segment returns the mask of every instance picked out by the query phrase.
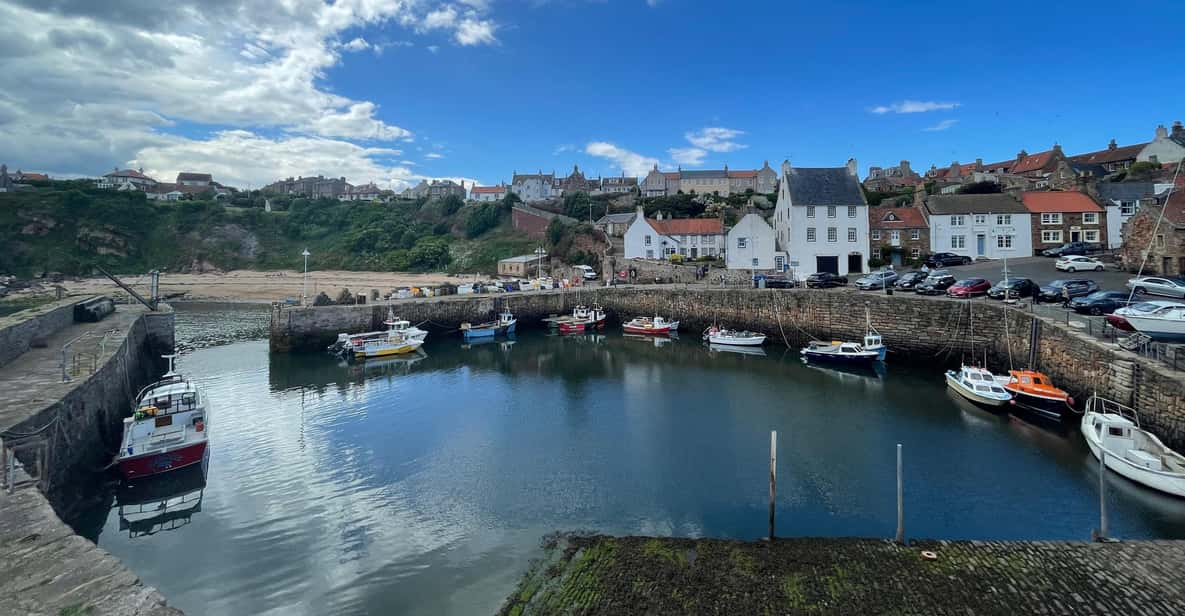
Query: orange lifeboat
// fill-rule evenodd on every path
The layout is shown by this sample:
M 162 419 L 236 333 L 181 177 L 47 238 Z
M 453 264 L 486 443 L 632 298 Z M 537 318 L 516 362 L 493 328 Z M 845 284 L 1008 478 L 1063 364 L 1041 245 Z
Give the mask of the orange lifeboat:
M 1032 370 L 1010 370 L 1008 377 L 999 377 L 1002 386 L 1014 396 L 1013 401 L 1014 405 L 1033 412 L 1043 417 L 1060 421 L 1066 412 L 1072 410 L 1073 399 L 1067 392 L 1053 385 L 1051 379 L 1043 373 Z

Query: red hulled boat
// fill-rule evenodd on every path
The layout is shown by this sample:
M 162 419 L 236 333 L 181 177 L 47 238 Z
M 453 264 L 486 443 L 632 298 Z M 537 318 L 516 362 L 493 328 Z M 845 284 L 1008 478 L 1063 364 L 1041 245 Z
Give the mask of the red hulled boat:
M 173 370 L 174 355 L 164 356 L 169 362 L 169 370 L 162 379 L 141 390 L 132 416 L 124 419 L 123 439 L 116 461 L 121 472 L 127 479 L 162 473 L 200 463 L 206 452 L 208 437 L 206 418 L 205 398 L 193 384 Z

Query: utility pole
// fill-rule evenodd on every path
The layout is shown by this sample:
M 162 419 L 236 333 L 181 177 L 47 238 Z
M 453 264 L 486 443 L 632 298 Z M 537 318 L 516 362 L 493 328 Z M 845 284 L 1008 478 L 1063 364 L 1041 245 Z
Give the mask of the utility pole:
M 302 282 L 302 306 L 307 305 L 307 290 L 308 268 L 308 259 L 311 253 L 305 248 L 301 254 L 304 258 L 304 272 Z

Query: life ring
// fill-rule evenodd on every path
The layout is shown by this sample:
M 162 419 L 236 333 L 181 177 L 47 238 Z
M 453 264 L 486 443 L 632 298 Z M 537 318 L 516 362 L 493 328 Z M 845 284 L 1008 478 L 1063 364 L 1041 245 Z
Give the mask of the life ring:
M 932 561 L 937 560 L 938 556 L 935 552 L 926 550 L 921 552 L 921 556 L 923 560 Z

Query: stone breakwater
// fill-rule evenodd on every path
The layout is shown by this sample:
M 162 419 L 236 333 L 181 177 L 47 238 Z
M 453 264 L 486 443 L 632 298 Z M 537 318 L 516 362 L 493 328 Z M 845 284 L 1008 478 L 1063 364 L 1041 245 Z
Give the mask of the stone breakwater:
M 579 304 L 599 303 L 618 319 L 657 314 L 680 319 L 684 335 L 696 336 L 712 323 L 765 332 L 773 343 L 801 346 L 812 338 L 858 340 L 866 333 L 865 310 L 891 350 L 889 362 L 931 362 L 938 368 L 958 365 L 960 361 L 984 362 L 1000 374 L 1011 367 L 1028 367 L 1031 347 L 1036 344 L 1036 368 L 1050 375 L 1080 403 L 1096 392 L 1138 409 L 1143 423 L 1175 449 L 1185 448 L 1185 375 L 1026 310 L 983 299 L 958 301 L 897 294 L 892 296 L 848 290 L 785 290 L 723 289 L 651 285 L 625 288 L 590 288 L 490 296 L 461 296 L 393 301 L 391 305 L 396 314 L 415 323 L 428 322 L 438 336 L 456 329 L 462 321 L 485 320 L 490 312 L 507 302 L 523 326 L 530 326 L 549 314 L 564 313 Z M 272 351 L 324 349 L 339 333 L 379 330 L 387 315 L 388 303 L 354 307 L 274 308 L 270 328 Z

